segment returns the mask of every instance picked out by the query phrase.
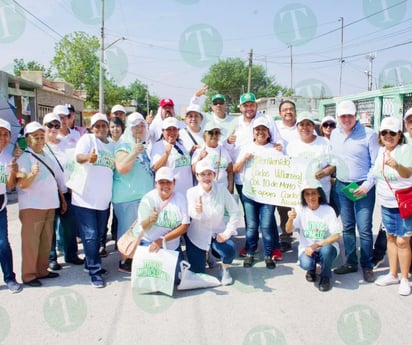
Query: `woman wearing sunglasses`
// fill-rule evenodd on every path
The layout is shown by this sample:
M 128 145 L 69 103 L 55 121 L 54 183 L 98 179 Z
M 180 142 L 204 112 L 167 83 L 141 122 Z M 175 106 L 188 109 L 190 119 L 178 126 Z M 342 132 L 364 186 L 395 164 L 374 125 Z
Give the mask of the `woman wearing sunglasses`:
M 320 135 L 324 137 L 329 140 L 332 132 L 336 127 L 336 120 L 331 116 L 327 116 L 325 117 L 324 117 L 321 123 L 320 130 Z
M 379 133 L 379 139 L 380 148 L 374 166 L 374 174 L 377 179 L 377 196 L 381 204 L 382 222 L 386 231 L 387 239 L 387 249 L 390 271 L 387 275 L 381 276 L 375 281 L 376 285 L 383 286 L 399 284 L 398 293 L 401 295 L 406 296 L 410 294 L 411 288 L 408 279 L 408 274 L 411 262 L 410 236 L 412 235 L 412 218 L 402 219 L 400 216 L 398 205 L 393 191 L 406 188 L 412 185 L 412 149 L 410 145 L 406 144 L 406 140 L 401 129 L 401 121 L 393 117 L 387 117 L 382 120 Z M 400 281 L 398 277 L 398 261 L 400 268 Z
M 53 235 L 49 259 L 49 268 L 52 270 L 59 270 L 63 267 L 57 262 L 57 249 L 64 252 L 64 258 L 65 262 L 77 265 L 83 264 L 83 260 L 78 257 L 78 248 L 76 239 L 77 227 L 76 219 L 72 208 L 71 199 L 71 194 L 65 184 L 61 189 L 67 205 L 67 211 L 62 215 L 57 209 L 55 214 Z M 67 178 L 66 166 L 74 165 L 74 151 L 70 149 L 68 142 L 57 137 L 61 128 L 61 119 L 57 114 L 49 113 L 44 116 L 43 123 L 45 130 L 45 145 L 44 150 L 50 159 L 54 161 L 59 168 L 58 173 L 63 175 Z

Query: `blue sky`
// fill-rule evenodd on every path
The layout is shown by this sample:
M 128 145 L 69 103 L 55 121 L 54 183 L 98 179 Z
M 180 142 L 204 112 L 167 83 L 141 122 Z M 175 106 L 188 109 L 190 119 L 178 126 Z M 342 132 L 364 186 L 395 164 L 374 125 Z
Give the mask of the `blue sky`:
M 201 79 L 207 72 L 210 65 L 223 58 L 238 57 L 247 60 L 250 49 L 254 51 L 254 63 L 261 64 L 282 86 L 293 86 L 298 94 L 318 94 L 320 90 L 329 95 L 346 95 L 366 91 L 368 87 L 367 71 L 369 67 L 365 55 L 376 52 L 376 56 L 373 60 L 373 88 L 385 84 L 403 84 L 412 82 L 412 60 L 410 56 L 412 36 L 412 0 L 406 0 L 321 0 L 310 1 L 262 0 L 249 1 L 241 0 L 105 0 L 105 47 L 121 37 L 126 37 L 106 50 L 106 62 L 109 72 L 119 84 L 127 85 L 137 79 L 148 85 L 150 92 L 160 97 L 171 97 L 180 105 L 187 103 L 193 92 L 202 86 Z M 100 0 L 0 0 L 0 69 L 11 72 L 13 59 L 35 60 L 47 66 L 54 55 L 54 45 L 66 34 L 76 31 L 84 31 L 100 38 Z M 344 18 L 342 80 L 340 85 L 341 26 L 340 17 Z M 291 50 L 293 59 L 292 70 L 290 65 Z

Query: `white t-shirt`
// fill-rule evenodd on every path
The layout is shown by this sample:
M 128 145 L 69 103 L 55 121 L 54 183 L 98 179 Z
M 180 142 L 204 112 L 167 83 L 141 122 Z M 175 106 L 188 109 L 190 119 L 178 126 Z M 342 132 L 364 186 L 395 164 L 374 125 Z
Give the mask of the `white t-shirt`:
M 182 224 L 189 224 L 190 220 L 187 211 L 187 203 L 185 198 L 182 194 L 174 192 L 169 200 L 165 202 L 160 199 L 158 191 L 155 189 L 146 194 L 141 201 L 138 210 L 139 227 L 135 228 L 141 228 L 141 222 L 149 217 L 155 208 L 158 213 L 158 218 L 156 222 L 143 236 L 143 240 L 150 242 L 154 241 L 170 232 L 174 229 Z M 166 243 L 167 249 L 176 250 L 180 244 L 180 239 L 176 238 Z
M 178 141 L 176 144 L 180 150 L 183 154 L 179 153 L 179 152 L 174 146 L 169 155 L 168 160 L 166 166 L 173 169 L 175 181 L 176 181 L 175 187 L 175 191 L 184 195 L 186 195 L 186 191 L 193 186 L 193 176 L 191 168 L 191 159 L 189 154 L 182 144 Z M 168 143 L 164 140 L 162 140 L 155 143 L 152 148 L 151 154 L 151 158 L 152 166 L 163 156 L 165 151 L 165 147 Z
M 204 144 L 203 135 L 203 131 L 201 128 L 200 131 L 196 133 L 192 131 L 187 127 L 179 130 L 179 138 L 184 146 L 188 152 L 190 152 L 193 146 L 196 145 L 202 146 Z M 195 140 L 197 144 L 194 143 L 190 135 L 192 135 Z
M 215 170 L 216 176 L 216 182 L 224 187 L 228 188 L 228 176 L 227 169 L 229 164 L 232 163 L 231 157 L 228 151 L 224 147 L 219 144 L 216 148 L 208 147 L 203 144 L 203 147 L 195 151 L 192 157 L 192 162 L 197 162 L 199 155 L 204 148 L 208 154 L 204 159 L 206 159 L 211 162 Z
M 65 135 L 67 136 L 63 136 L 59 133 L 56 138 L 64 142 L 66 146 L 70 148 L 74 148 L 76 145 L 81 136 L 79 132 L 73 129 L 70 129 L 69 127 L 69 134 Z
M 63 174 L 63 178 L 66 183 L 73 169 L 66 171 L 66 167 L 68 168 L 72 165 L 74 165 L 74 149 L 69 148 L 66 141 L 61 141 L 57 144 L 51 143 L 47 143 L 44 148 L 45 153 L 52 159 L 56 161 L 57 165 L 59 165 L 59 173 Z M 62 192 L 65 193 L 67 192 L 67 187 L 64 185 Z M 60 167 L 61 164 L 61 169 Z
M 0 194 L 4 194 L 4 201 L 2 205 L 0 205 L 0 211 L 2 211 L 7 204 L 7 192 L 6 194 L 7 189 L 6 184 L 7 186 L 7 178 L 9 174 L 9 170 L 8 165 L 12 159 L 12 155 L 4 148 L 0 153 Z
M 34 157 L 29 152 L 25 152 L 18 158 L 17 163 L 20 171 L 30 175 L 32 167 L 35 163 L 39 163 L 39 172 L 29 187 L 22 189 L 17 186 L 19 209 L 54 209 L 60 206 L 56 179 L 58 179 L 60 187 L 62 187 L 64 181 L 59 180 L 59 171 L 60 169 L 55 161 L 50 158 L 47 154 L 34 153 L 54 171 L 56 178 L 54 177 L 46 166 Z M 33 152 L 30 148 L 26 149 Z
M 253 122 L 260 117 L 264 117 L 267 121 L 269 125 L 269 131 L 270 131 L 272 147 L 274 143 L 279 143 L 284 145 L 284 141 L 281 137 L 277 126 L 272 118 L 266 115 L 261 113 L 257 113 L 250 123 L 245 122 L 243 116 L 240 116 L 237 120 L 237 124 L 235 133 L 236 137 L 236 141 L 232 150 L 229 151 L 232 157 L 232 161 L 236 161 L 239 155 L 242 148 L 250 145 L 254 143 L 253 132 Z M 242 178 L 239 174 L 235 174 L 235 184 L 243 184 Z
M 397 208 L 398 205 L 393 191 L 406 188 L 412 186 L 412 176 L 409 178 L 402 178 L 397 171 L 387 165 L 384 166 L 384 173 L 390 184 L 393 190 L 390 189 L 383 176 L 382 171 L 385 148 L 381 147 L 378 152 L 377 158 L 374 165 L 373 173 L 376 177 L 377 185 L 376 183 L 377 195 L 381 205 L 388 208 Z M 391 153 L 390 151 L 390 156 L 394 158 L 398 163 L 406 167 L 412 167 L 412 146 L 409 144 L 397 145 Z
M 299 157 L 309 159 L 311 160 L 306 171 L 306 175 L 309 179 L 313 179 L 316 172 L 330 164 L 330 147 L 329 142 L 325 137 L 316 136 L 316 138 L 313 142 L 309 143 L 304 143 L 300 138 L 296 141 L 294 141 L 292 145 L 288 145 L 286 151 L 287 155 L 291 157 Z M 329 202 L 331 187 L 331 176 L 325 176 L 319 180 L 325 193 L 328 202 Z
M 342 227 L 339 221 L 333 208 L 328 205 L 320 205 L 318 209 L 312 210 L 308 207 L 297 206 L 296 209 L 297 217 L 292 221 L 296 231 L 299 232 L 300 238 L 298 253 L 298 257 L 304 252 L 306 248 L 317 242 L 325 239 L 334 234 L 340 234 L 342 231 Z M 337 249 L 337 255 L 339 255 L 339 246 L 338 241 L 332 244 Z
M 203 250 L 208 250 L 211 242 L 211 237 L 216 237 L 216 234 L 223 233 L 228 239 L 232 236 L 237 234 L 237 228 L 241 220 L 241 212 L 238 205 L 231 194 L 228 192 L 227 188 L 214 183 L 211 192 L 205 192 L 200 185 L 190 188 L 187 192 L 187 198 L 189 214 L 191 221 L 187 234 L 191 242 L 199 248 Z M 200 196 L 202 196 L 202 213 L 197 213 L 195 208 Z M 226 212 L 230 218 L 225 217 Z
M 104 143 L 93 134 L 86 134 L 81 137 L 76 146 L 75 153 L 75 157 L 79 154 L 89 154 L 95 148 L 98 156 L 97 160 L 94 164 L 86 163 L 82 163 L 88 165 L 86 183 L 82 195 L 73 190 L 72 193 L 72 204 L 81 207 L 98 210 L 105 210 L 108 208 L 112 194 L 113 173 L 114 167 L 114 145 L 112 142 Z

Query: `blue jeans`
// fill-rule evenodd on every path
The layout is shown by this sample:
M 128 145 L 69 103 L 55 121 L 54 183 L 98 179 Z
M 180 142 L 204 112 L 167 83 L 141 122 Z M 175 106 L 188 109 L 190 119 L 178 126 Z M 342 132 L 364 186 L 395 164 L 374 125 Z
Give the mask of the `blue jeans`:
M 358 228 L 360 243 L 360 263 L 362 268 L 373 268 L 372 258 L 373 254 L 373 245 L 372 222 L 373 213 L 375 202 L 375 187 L 372 188 L 363 199 L 353 201 L 346 197 L 344 193 L 341 190 L 347 185 L 337 180 L 334 186 L 336 195 L 338 199 L 340 208 L 340 213 L 343 225 L 343 238 L 345 249 L 345 254 L 347 258 L 347 263 L 353 266 L 358 266 L 358 262 L 356 250 L 356 227 Z
M 56 210 L 55 218 L 54 223 L 54 230 L 50 254 L 49 261 L 57 261 L 56 242 L 56 233 L 58 230 L 62 234 L 63 242 L 64 258 L 66 262 L 73 260 L 77 258 L 78 247 L 76 237 L 78 229 L 77 219 L 73 209 L 73 206 L 71 202 L 71 193 L 65 193 L 64 195 L 67 205 L 67 209 L 65 213 L 61 215 L 60 210 Z
M 190 270 L 195 273 L 205 273 L 206 261 L 206 252 L 208 251 L 199 248 L 194 244 L 190 240 L 186 233 L 184 236 L 186 245 L 186 252 L 189 262 L 191 266 Z M 231 264 L 235 258 L 236 250 L 236 246 L 234 242 L 230 239 L 224 242 L 225 243 L 220 243 L 213 239 L 211 244 L 213 249 L 217 252 L 222 259 L 223 264 Z
M 106 228 L 107 220 L 109 209 L 103 210 L 98 210 L 90 209 L 73 205 L 73 207 L 76 217 L 79 221 L 79 228 L 85 254 L 86 261 L 85 265 L 89 270 L 89 276 L 99 275 L 99 271 L 101 270 L 101 259 L 99 253 L 100 240 Z
M 141 198 L 130 202 L 114 203 L 112 205 L 118 221 L 117 230 L 117 238 L 120 238 L 129 228 L 137 218 L 137 213 Z
M 260 228 L 262 235 L 264 249 L 264 256 L 272 256 L 272 252 L 275 247 L 275 242 L 279 248 L 279 236 L 277 230 L 276 222 L 274 214 L 275 210 L 275 205 L 262 204 L 243 196 L 244 208 L 246 223 L 246 250 L 248 255 L 254 255 L 253 249 L 258 245 L 259 235 L 258 229 Z
M 307 256 L 304 252 L 300 255 L 299 259 L 299 263 L 301 268 L 307 271 L 315 271 L 317 262 L 321 264 L 321 277 L 326 277 L 330 278 L 332 275 L 331 270 L 333 262 L 337 256 L 337 252 L 336 248 L 332 245 L 328 245 L 320 247 L 319 251 L 314 252 L 311 257 Z
M 7 208 L 5 207 L 0 213 L 0 262 L 1 268 L 3 272 L 3 278 L 5 283 L 10 281 L 15 280 L 15 274 L 13 271 L 13 265 L 12 252 L 9 241 L 8 236 Z

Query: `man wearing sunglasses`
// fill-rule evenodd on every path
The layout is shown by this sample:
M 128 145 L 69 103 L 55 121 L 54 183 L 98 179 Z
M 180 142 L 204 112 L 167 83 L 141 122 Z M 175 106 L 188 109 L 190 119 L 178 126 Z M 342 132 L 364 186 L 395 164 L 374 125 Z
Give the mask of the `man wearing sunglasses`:
M 338 128 L 332 132 L 330 141 L 333 158 L 336 163 L 336 182 L 334 186 L 343 225 L 343 239 L 345 247 L 346 263 L 334 270 L 335 274 L 345 274 L 358 271 L 358 264 L 356 240 L 356 227 L 358 228 L 360 243 L 360 262 L 363 272 L 363 278 L 365 282 L 373 282 L 375 279 L 372 260 L 373 252 L 372 220 L 375 201 L 375 180 L 371 172 L 379 149 L 377 134 L 373 130 L 362 125 L 356 118 L 356 105 L 351 101 L 347 100 L 338 104 L 337 108 Z M 343 191 L 351 182 L 356 182 L 358 187 L 353 190 L 351 199 Z
M 218 124 L 221 129 L 221 134 L 219 142 L 222 143 L 228 139 L 234 131 L 235 127 L 235 117 L 227 113 L 227 105 L 225 96 L 219 93 L 212 96 L 211 102 L 212 101 L 210 106 L 212 111 L 211 113 L 205 114 L 205 118 L 203 122 L 203 126 L 204 125 L 209 122 L 213 123 Z M 198 90 L 192 98 L 190 102 L 192 104 L 200 104 L 200 97 L 206 94 L 207 86 Z

